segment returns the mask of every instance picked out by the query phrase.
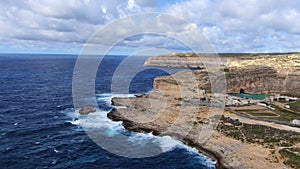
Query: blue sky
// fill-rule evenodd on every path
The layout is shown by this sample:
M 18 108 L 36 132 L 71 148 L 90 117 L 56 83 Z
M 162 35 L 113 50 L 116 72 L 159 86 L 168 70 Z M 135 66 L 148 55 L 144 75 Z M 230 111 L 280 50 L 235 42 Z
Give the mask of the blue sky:
M 194 0 L 176 0 L 174 1 L 158 0 L 70 0 L 66 1 L 58 0 L 13 0 L 9 1 L 0 1 L 0 53 L 79 53 L 86 42 L 96 31 L 102 28 L 107 24 L 127 16 L 147 12 L 160 12 L 180 17 L 192 23 L 198 27 L 213 45 L 217 52 L 300 52 L 300 1 L 294 0 Z M 181 48 L 178 44 L 172 40 L 163 38 L 158 36 L 145 35 L 138 38 L 132 37 L 130 40 L 120 44 L 116 51 L 120 53 L 132 52 L 140 46 L 147 48 L 163 48 L 175 50 Z M 121 29 L 111 30 L 111 36 L 117 35 Z M 179 27 L 178 23 L 173 23 L 174 28 Z

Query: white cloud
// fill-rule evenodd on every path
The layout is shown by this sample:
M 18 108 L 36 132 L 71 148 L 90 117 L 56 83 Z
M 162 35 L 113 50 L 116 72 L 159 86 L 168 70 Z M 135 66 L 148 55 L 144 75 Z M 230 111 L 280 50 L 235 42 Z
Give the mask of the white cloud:
M 52 47 L 58 46 L 65 50 L 66 45 L 78 52 L 88 38 L 104 25 L 122 17 L 142 12 L 163 10 L 163 12 L 184 18 L 191 22 L 196 24 L 211 41 L 219 52 L 267 52 L 290 51 L 300 51 L 299 45 L 300 37 L 300 1 L 288 0 L 246 0 L 242 1 L 238 0 L 192 0 L 182 1 L 171 4 L 165 1 L 149 0 L 111 0 L 107 1 L 93 0 L 70 0 L 66 1 L 56 0 L 26 0 L 22 1 L 14 0 L 9 1 L 0 1 L 0 37 L 1 49 L 10 48 L 21 49 L 22 47 L 27 48 L 47 50 L 47 46 Z M 188 41 L 197 41 L 196 36 L 189 36 L 189 32 L 197 27 L 194 25 L 187 25 L 177 19 L 173 19 L 160 17 L 157 21 L 158 25 L 151 25 L 149 18 L 143 18 L 143 22 L 129 21 L 107 31 L 106 35 L 98 38 L 98 40 L 106 41 L 108 44 L 113 37 L 117 38 L 129 33 L 133 34 L 141 30 L 164 32 L 167 36 L 179 36 Z M 152 36 L 147 35 L 137 39 L 133 38 L 121 43 L 130 47 L 134 46 L 167 47 L 180 48 L 180 45 L 172 40 L 157 36 Z M 138 30 L 134 29 L 135 24 L 140 24 Z M 166 7 L 157 6 L 165 3 Z
M 101 7 L 102 11 L 102 13 L 106 14 L 107 12 L 105 7 Z
M 14 0 L 6 2 L 0 1 L 0 43 L 12 48 L 24 45 L 24 47 L 27 40 L 29 44 L 36 43 L 37 45 L 31 45 L 33 47 L 45 42 L 53 44 L 65 43 L 82 44 L 98 29 L 105 24 L 126 15 L 134 12 L 127 8 L 128 2 L 121 0 L 100 1 L 96 0 L 71 0 L 67 1 L 55 0 L 27 0 L 21 1 Z M 8 40 L 17 44 L 10 43 L 10 47 L 7 42 Z M 58 45 L 59 48 L 62 45 Z M 79 51 L 80 48 L 76 50 Z
M 300 33 L 300 22 L 298 22 L 300 15 L 300 1 L 284 0 L 267 0 L 263 1 L 259 0 L 249 0 L 245 1 L 233 0 L 225 0 L 227 1 L 217 0 L 213 1 L 207 0 L 201 1 L 195 0 L 191 0 L 172 5 L 166 8 L 165 11 L 174 15 L 185 18 L 192 22 L 194 22 L 202 29 L 204 33 L 213 43 L 218 51 L 223 52 L 246 52 L 244 51 L 261 52 L 294 51 L 292 50 L 300 51 L 300 49 L 296 43 L 291 42 L 291 39 L 295 39 Z M 275 37 L 282 37 L 280 38 L 273 38 Z

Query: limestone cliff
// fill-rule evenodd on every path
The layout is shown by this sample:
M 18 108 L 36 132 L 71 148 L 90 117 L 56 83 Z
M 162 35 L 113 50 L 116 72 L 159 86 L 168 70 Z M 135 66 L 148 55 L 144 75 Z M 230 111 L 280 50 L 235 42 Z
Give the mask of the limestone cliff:
M 221 86 L 226 90 L 226 93 L 238 93 L 242 90 L 247 93 L 251 93 L 278 94 L 286 94 L 296 96 L 300 96 L 300 72 L 294 72 L 288 75 L 282 74 L 277 73 L 273 68 L 264 66 L 247 66 L 242 68 L 238 68 L 234 67 L 225 69 L 225 75 L 226 79 L 225 86 Z M 204 89 L 206 92 L 211 93 L 211 83 L 220 83 L 218 82 L 210 82 L 210 76 L 219 76 L 217 75 L 211 75 L 205 70 L 195 70 L 191 72 L 194 76 L 192 79 L 189 71 L 185 71 L 179 72 L 171 76 L 164 76 L 155 78 L 154 83 L 154 89 L 159 90 L 163 89 L 167 94 L 173 93 L 174 97 L 180 97 L 174 95 L 178 95 L 183 92 L 180 92 L 180 88 L 185 88 L 184 92 L 190 92 L 190 94 L 186 94 L 193 98 L 197 97 L 195 90 L 200 89 Z
M 296 96 L 300 96 L 300 55 L 294 54 L 268 55 L 259 55 L 251 57 L 247 55 L 245 56 L 232 57 L 226 56 L 222 56 L 221 59 L 227 67 L 220 67 L 221 71 L 225 73 L 225 81 L 223 86 L 227 93 L 239 93 L 241 89 L 247 93 L 283 94 L 286 94 Z M 169 93 L 175 93 L 170 90 L 179 90 L 180 87 L 186 86 L 189 89 L 184 91 L 191 91 L 191 97 L 194 97 L 197 88 L 203 89 L 207 92 L 211 92 L 211 83 L 220 83 L 220 82 L 210 80 L 217 79 L 220 75 L 211 73 L 205 69 L 203 70 L 192 70 L 193 75 L 191 76 L 189 71 L 182 71 L 170 76 L 159 77 L 155 79 L 154 85 L 154 89 L 164 88 L 164 91 L 169 91 Z M 144 65 L 151 65 L 156 62 L 153 60 L 160 60 L 160 66 L 165 65 L 177 67 L 180 65 L 176 63 L 174 66 L 169 60 L 163 60 L 173 56 L 167 55 L 150 58 Z M 191 59 L 195 61 L 195 55 L 189 55 L 185 57 L 179 54 L 180 58 L 184 58 L 187 60 Z M 172 59 L 179 59 L 177 55 Z M 183 67 L 187 64 L 183 62 Z M 202 67 L 201 63 L 198 67 Z M 189 67 L 195 67 L 194 65 Z M 197 85 L 190 85 L 195 84 Z
M 195 57 L 195 55 L 177 53 L 173 53 L 171 54 L 155 56 L 151 57 L 146 60 L 144 64 L 145 66 L 162 67 L 188 67 L 189 64 L 192 67 L 203 67 L 203 64 L 197 60 L 196 61 L 197 57 Z
M 221 61 L 221 66 L 241 66 L 245 65 L 268 66 L 275 68 L 276 70 L 300 68 L 300 53 L 295 53 L 263 54 L 257 53 L 259 54 L 236 53 L 216 54 L 206 54 L 184 53 L 172 53 L 168 54 L 161 55 L 149 57 L 145 62 L 145 66 L 164 67 L 181 67 L 200 68 L 204 68 L 207 66 L 204 64 L 214 64 L 214 62 Z

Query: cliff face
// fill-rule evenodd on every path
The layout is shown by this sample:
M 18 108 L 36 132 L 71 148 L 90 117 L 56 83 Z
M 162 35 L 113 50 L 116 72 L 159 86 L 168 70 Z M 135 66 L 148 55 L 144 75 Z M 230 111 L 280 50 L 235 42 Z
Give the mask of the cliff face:
M 262 67 L 254 67 L 239 69 L 229 69 L 230 71 L 226 73 L 227 81 L 228 93 L 239 93 L 241 88 L 247 93 L 255 93 L 278 94 L 286 94 L 291 95 L 300 96 L 300 81 L 296 79 L 300 79 L 300 75 L 299 72 L 291 72 L 288 74 L 281 74 L 277 72 L 271 67 Z
M 205 68 L 206 66 L 210 66 L 219 65 L 220 61 L 224 60 L 226 58 L 220 59 L 220 57 L 216 54 L 205 54 L 197 55 L 193 53 L 173 53 L 169 54 L 156 56 L 151 57 L 146 60 L 144 64 L 145 66 L 162 67 L 171 67 L 190 68 Z M 223 66 L 225 65 L 220 65 Z
M 162 67 L 187 67 L 200 68 L 204 68 L 204 66 L 197 56 L 192 54 L 188 54 L 172 53 L 174 54 L 155 56 L 151 57 L 146 60 L 144 64 L 145 66 Z
M 288 74 L 281 74 L 277 73 L 274 69 L 270 67 L 254 66 L 247 66 L 249 67 L 237 68 L 237 67 L 225 69 L 226 85 L 220 87 L 224 87 L 226 89 L 226 93 L 240 93 L 241 89 L 246 93 L 269 94 L 286 94 L 296 96 L 300 96 L 300 76 L 299 72 L 295 71 Z M 196 94 L 197 87 L 204 90 L 209 93 L 211 92 L 211 83 L 219 83 L 210 81 L 209 73 L 205 70 L 195 70 L 192 72 L 194 77 L 191 78 L 188 71 L 179 72 L 171 76 L 166 76 L 155 78 L 154 85 L 154 89 L 167 91 L 170 96 L 173 92 L 173 96 L 180 93 L 180 89 L 185 88 L 184 92 L 189 92 L 188 96 L 196 98 L 197 92 Z M 215 74 L 210 76 L 216 76 Z M 196 84 L 196 86 L 190 84 Z M 200 91 L 200 97 L 202 96 Z
M 282 94 L 286 94 L 296 96 L 300 96 L 300 54 L 273 54 L 247 55 L 245 54 L 241 56 L 233 56 L 221 55 L 220 58 L 223 63 L 217 65 L 227 65 L 223 67 L 215 67 L 225 73 L 226 85 L 220 86 L 221 87 L 226 88 L 226 93 L 238 93 L 242 90 L 247 93 Z M 207 92 L 211 92 L 211 83 L 216 84 L 221 82 L 214 81 L 210 81 L 219 75 L 213 73 L 210 77 L 207 70 L 192 70 L 193 75 L 188 71 L 179 72 L 174 75 L 156 78 L 154 84 L 154 89 L 163 89 L 172 93 L 171 90 L 178 90 L 183 87 L 185 92 L 190 92 L 191 97 L 195 97 L 195 92 L 198 88 L 203 89 Z M 194 54 L 171 54 L 169 55 L 156 56 L 148 59 L 145 63 L 145 65 L 152 66 L 187 67 L 198 67 L 205 68 L 198 56 Z M 199 57 L 210 57 L 209 55 Z
M 200 68 L 204 68 L 208 65 L 217 65 L 216 62 L 219 62 L 218 66 L 227 66 L 232 67 L 232 66 L 236 67 L 253 65 L 258 66 L 269 66 L 275 68 L 276 70 L 300 68 L 300 53 L 264 54 L 247 54 L 241 53 L 233 54 L 235 53 L 229 54 L 206 54 L 184 53 L 173 53 L 169 54 L 161 55 L 151 57 L 146 60 L 144 64 L 145 66 L 162 67 L 181 67 Z

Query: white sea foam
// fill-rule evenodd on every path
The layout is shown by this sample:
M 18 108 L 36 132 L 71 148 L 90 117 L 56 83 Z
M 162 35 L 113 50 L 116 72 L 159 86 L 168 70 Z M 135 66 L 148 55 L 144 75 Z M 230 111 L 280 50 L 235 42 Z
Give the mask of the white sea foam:
M 120 124 L 122 124 L 122 122 L 114 122 L 107 118 L 107 115 L 108 111 L 96 111 L 98 112 L 91 113 L 87 115 L 81 117 L 80 120 L 80 125 L 81 125 L 86 129 L 97 129 L 97 128 L 101 129 L 118 130 L 122 129 L 124 127 Z
M 132 98 L 136 97 L 135 94 L 112 94 L 112 97 L 115 98 Z
M 76 120 L 70 120 L 72 121 L 69 120 L 65 122 L 70 123 L 74 125 L 79 125 L 80 124 L 80 120 L 78 119 L 74 119 Z
M 108 111 L 99 111 L 85 115 L 80 115 L 78 110 L 74 111 L 74 109 L 69 109 L 68 113 L 67 113 L 69 117 L 73 119 L 72 121 L 67 121 L 74 125 L 81 125 L 85 130 L 94 129 L 101 129 L 107 137 L 113 137 L 119 134 L 126 129 L 122 126 L 122 122 L 114 122 L 110 120 L 107 116 Z M 155 136 L 151 133 L 146 134 L 144 133 L 131 132 L 131 133 L 128 137 L 127 141 L 135 144 L 141 146 L 146 145 L 150 141 L 155 144 L 159 146 L 163 152 L 173 151 L 176 148 L 181 148 L 186 150 L 193 155 L 197 155 L 202 161 L 205 159 L 205 163 L 209 166 L 214 166 L 215 163 L 210 159 L 199 153 L 197 149 L 188 146 L 179 141 L 174 139 L 169 136 Z M 111 99 L 115 97 L 122 98 L 135 97 L 135 94 L 113 94 L 106 93 L 102 94 L 97 94 L 97 101 L 104 101 L 113 108 L 111 104 Z M 119 106 L 116 108 L 127 108 L 125 107 Z
M 112 96 L 112 93 L 102 93 L 100 94 L 96 94 L 96 96 L 103 97 L 108 97 Z
M 148 141 L 152 138 L 153 138 L 153 135 L 151 133 L 147 134 L 143 133 L 133 133 L 133 135 L 128 138 L 128 142 L 129 141 L 133 143 L 137 144 L 141 146 L 146 145 Z
M 200 160 L 207 165 L 205 166 L 209 166 L 213 167 L 214 166 L 216 162 L 212 161 L 211 159 L 207 158 L 202 154 L 200 154 L 198 150 L 195 148 L 190 147 L 184 144 L 180 141 L 176 140 L 169 136 L 156 136 L 151 133 L 146 134 L 142 133 L 134 133 L 133 136 L 130 137 L 129 140 L 137 144 L 142 145 L 147 143 L 147 141 L 152 139 L 154 143 L 155 143 L 161 147 L 162 152 L 166 152 L 174 150 L 175 148 L 179 148 L 184 149 L 189 153 L 192 155 L 197 156 L 198 156 L 199 160 Z
M 215 167 L 216 161 L 213 161 L 209 158 L 208 158 L 204 155 L 200 153 L 199 152 L 196 148 L 190 147 L 186 145 L 181 142 L 178 142 L 180 143 L 176 145 L 176 147 L 184 149 L 188 151 L 191 155 L 195 155 L 198 156 L 199 160 L 201 160 L 201 162 L 207 166 L 213 167 L 214 165 Z
M 102 94 L 96 94 L 96 100 L 98 101 L 102 101 L 106 103 L 107 105 L 111 105 L 111 102 L 112 98 L 131 98 L 135 97 L 135 94 L 116 94 L 108 93 L 104 93 Z
M 135 97 L 135 94 L 121 94 L 107 93 L 103 93 L 101 94 L 96 94 L 97 97 L 104 98 L 106 97 L 115 98 L 113 97 L 117 98 L 115 97 L 120 98 L 130 98 Z
M 126 109 L 128 107 L 124 106 L 112 106 L 113 108 L 122 109 Z
M 169 136 L 163 136 L 161 137 L 155 136 L 156 140 L 157 140 L 159 145 L 163 152 L 171 151 L 173 150 L 181 144 L 181 142 L 172 138 Z

